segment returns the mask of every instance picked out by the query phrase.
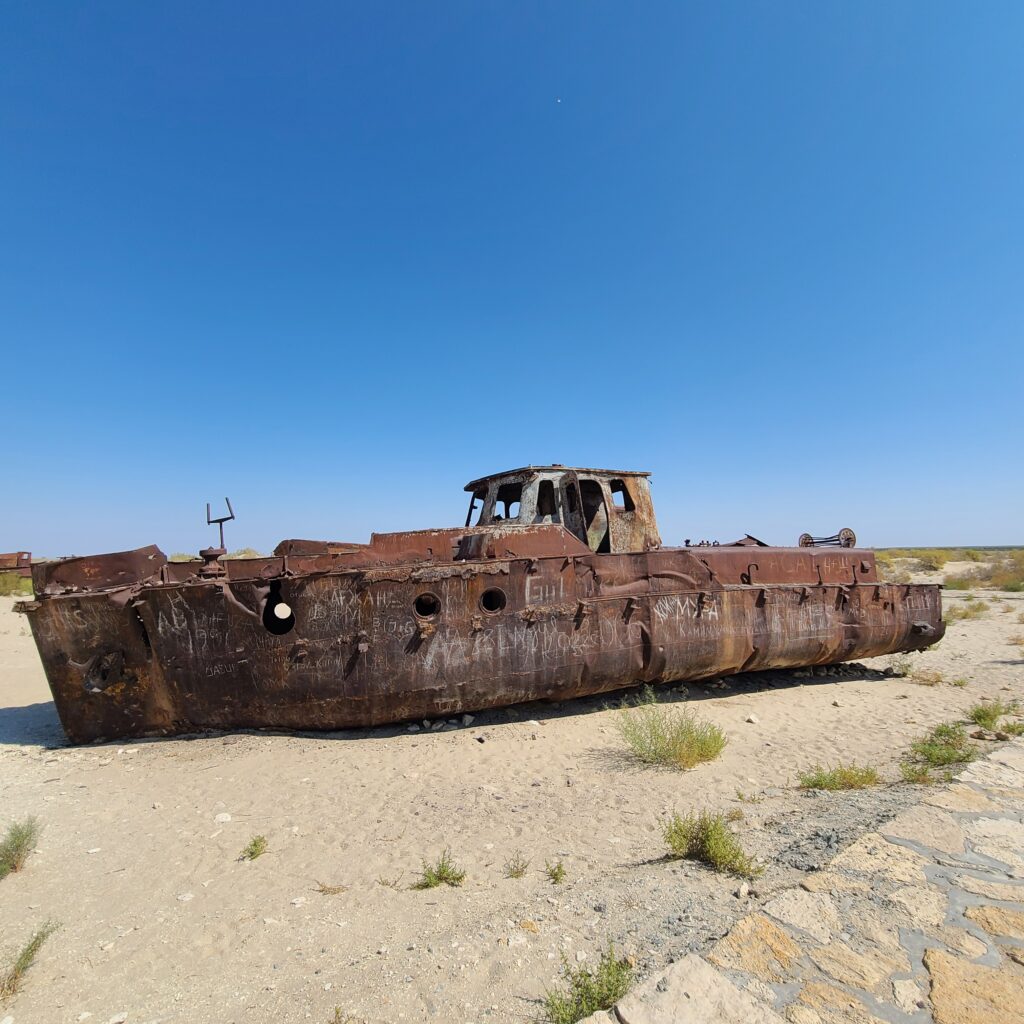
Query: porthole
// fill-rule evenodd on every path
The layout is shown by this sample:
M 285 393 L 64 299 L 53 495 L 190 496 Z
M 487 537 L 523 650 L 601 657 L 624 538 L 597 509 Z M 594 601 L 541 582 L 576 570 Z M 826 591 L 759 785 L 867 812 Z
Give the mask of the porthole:
M 499 588 L 489 588 L 483 592 L 480 601 L 480 605 L 483 610 L 489 613 L 495 613 L 499 612 L 505 608 L 507 603 L 507 598 L 505 592 Z
M 424 618 L 429 618 L 437 615 L 440 610 L 440 601 L 438 597 L 431 593 L 424 593 L 417 596 L 414 602 L 414 610 L 417 616 Z
M 264 605 L 262 619 L 264 627 L 271 633 L 279 636 L 287 634 L 294 628 L 296 621 L 294 613 L 291 607 L 281 596 L 281 583 L 278 579 L 270 583 L 270 590 Z

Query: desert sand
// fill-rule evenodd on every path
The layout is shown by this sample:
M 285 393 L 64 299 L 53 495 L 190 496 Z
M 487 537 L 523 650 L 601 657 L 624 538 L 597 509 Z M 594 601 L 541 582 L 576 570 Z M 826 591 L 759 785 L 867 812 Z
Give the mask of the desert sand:
M 0 944 L 8 952 L 48 918 L 60 922 L 15 999 L 0 1010 L 17 1024 L 142 1022 L 365 1021 L 523 1022 L 537 1017 L 537 997 L 557 980 L 560 962 L 592 962 L 609 941 L 635 959 L 641 976 L 722 936 L 733 922 L 915 798 L 914 788 L 897 782 L 899 757 L 912 739 L 981 700 L 1024 696 L 1024 649 L 1009 641 L 1023 632 L 1024 595 L 992 595 L 984 617 L 953 623 L 939 646 L 911 657 L 915 671 L 942 673 L 937 685 L 879 676 L 888 659 L 832 676 L 780 673 L 734 678 L 722 686 L 659 687 L 662 701 L 684 703 L 726 730 L 729 743 L 720 759 L 687 772 L 640 769 L 630 764 L 617 731 L 618 701 L 606 698 L 495 711 L 438 731 L 400 727 L 309 735 L 230 734 L 69 747 L 64 740 L 26 622 L 4 598 L 0 612 L 0 827 L 32 813 L 43 825 L 39 844 L 24 870 L 0 882 Z M 767 869 L 750 896 L 737 896 L 737 882 L 687 862 L 666 862 L 659 824 L 667 812 L 706 808 L 743 811 L 738 834 Z M 807 795 L 794 788 L 799 769 L 840 760 L 875 765 L 892 785 L 856 794 Z M 447 848 L 467 873 L 462 888 L 412 889 L 423 861 Z M 254 862 L 239 861 L 240 851 L 256 833 L 267 837 L 268 851 Z M 518 850 L 531 862 L 525 878 L 506 879 L 502 865 Z M 543 868 L 560 858 L 568 873 L 563 885 L 552 885 Z

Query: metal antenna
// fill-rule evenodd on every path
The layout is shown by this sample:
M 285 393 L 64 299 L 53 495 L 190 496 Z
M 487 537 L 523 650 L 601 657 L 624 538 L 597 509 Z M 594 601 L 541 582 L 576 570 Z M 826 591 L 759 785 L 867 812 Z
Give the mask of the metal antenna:
M 211 505 L 207 502 L 206 511 L 208 525 L 217 524 L 219 528 L 220 548 L 225 550 L 224 537 L 224 523 L 236 519 L 229 499 L 225 497 L 225 502 L 229 514 L 225 516 L 217 518 L 211 517 Z

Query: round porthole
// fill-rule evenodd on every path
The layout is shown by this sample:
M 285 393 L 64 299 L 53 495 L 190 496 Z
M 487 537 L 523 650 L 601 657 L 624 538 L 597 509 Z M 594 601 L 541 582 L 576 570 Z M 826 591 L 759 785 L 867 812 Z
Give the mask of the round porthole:
M 489 588 L 483 592 L 480 601 L 481 608 L 485 611 L 492 614 L 499 612 L 505 608 L 507 603 L 507 598 L 505 592 L 499 588 Z
M 424 618 L 432 617 L 438 614 L 440 610 L 440 601 L 438 597 L 431 593 L 424 593 L 417 596 L 414 602 L 414 610 L 417 616 Z
M 280 580 L 273 580 L 270 585 L 270 590 L 264 605 L 262 619 L 264 627 L 271 633 L 279 636 L 287 634 L 295 627 L 296 619 L 292 607 L 282 598 Z

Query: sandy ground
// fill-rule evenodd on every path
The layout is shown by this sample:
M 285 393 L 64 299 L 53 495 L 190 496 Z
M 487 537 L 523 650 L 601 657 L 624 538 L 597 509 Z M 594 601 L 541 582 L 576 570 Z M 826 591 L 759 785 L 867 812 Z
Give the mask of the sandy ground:
M 663 700 L 684 701 L 725 729 L 730 741 L 720 760 L 686 773 L 634 769 L 624 757 L 613 710 L 599 700 L 522 707 L 477 716 L 469 726 L 430 732 L 391 728 L 318 735 L 237 734 L 66 747 L 26 623 L 0 598 L 0 826 L 32 813 L 44 824 L 39 846 L 25 870 L 0 882 L 0 945 L 13 949 L 47 918 L 61 921 L 15 999 L 0 1011 L 20 1024 L 141 1022 L 321 1022 L 348 1021 L 527 1021 L 538 1014 L 537 997 L 555 981 L 563 954 L 574 963 L 592 960 L 609 940 L 635 957 L 642 975 L 723 935 L 737 918 L 911 800 L 915 791 L 902 784 L 863 794 L 809 795 L 794 790 L 795 772 L 815 762 L 854 761 L 873 764 L 894 781 L 901 752 L 922 731 L 985 698 L 1024 696 L 1024 650 L 1008 639 L 1023 632 L 1024 595 L 998 596 L 982 619 L 953 623 L 941 645 L 912 659 L 948 681 L 931 686 L 861 670 L 820 678 L 781 672 L 734 680 L 724 688 L 662 688 Z M 664 862 L 659 820 L 667 811 L 706 807 L 743 810 L 742 840 L 767 866 L 751 898 L 735 896 L 736 883 L 687 863 Z M 468 874 L 462 889 L 411 890 L 423 860 L 447 848 Z M 239 853 L 254 833 L 266 836 L 269 852 L 254 862 L 240 862 Z M 524 879 L 505 879 L 502 864 L 517 850 L 532 861 Z M 568 869 L 565 884 L 554 886 L 543 871 L 556 858 Z M 317 891 L 317 882 L 345 888 L 330 896 Z M 762 799 L 740 804 L 736 790 Z

